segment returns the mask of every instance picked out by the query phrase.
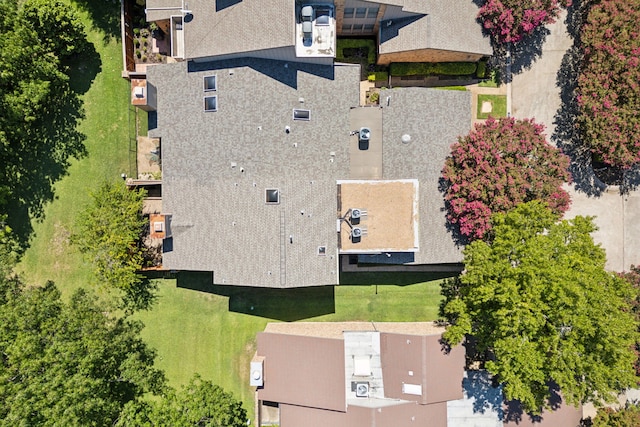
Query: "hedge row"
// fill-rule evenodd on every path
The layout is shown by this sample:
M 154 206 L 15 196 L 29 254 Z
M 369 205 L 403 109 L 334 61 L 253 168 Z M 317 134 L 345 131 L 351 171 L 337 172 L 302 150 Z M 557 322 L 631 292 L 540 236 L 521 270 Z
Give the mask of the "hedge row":
M 426 75 L 470 75 L 475 73 L 477 68 L 477 64 L 472 62 L 443 62 L 441 63 L 392 63 L 390 66 L 390 75 L 395 76 Z

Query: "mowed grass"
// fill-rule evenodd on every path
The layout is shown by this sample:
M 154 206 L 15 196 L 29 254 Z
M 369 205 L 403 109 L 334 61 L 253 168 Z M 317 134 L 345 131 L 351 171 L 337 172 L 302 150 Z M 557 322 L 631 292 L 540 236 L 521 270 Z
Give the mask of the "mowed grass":
M 178 287 L 176 280 L 160 280 L 159 300 L 152 311 L 136 315 L 147 325 L 142 334 L 149 344 L 158 350 L 157 365 L 165 371 L 171 384 L 176 387 L 186 383 L 197 372 L 237 395 L 253 419 L 253 391 L 248 385 L 248 364 L 255 350 L 255 337 L 269 321 L 296 320 L 325 321 L 422 321 L 435 319 L 440 299 L 438 281 L 418 283 L 437 278 L 432 276 L 419 277 L 403 274 L 345 276 L 343 281 L 351 285 L 287 291 L 243 288 L 213 287 L 202 291 L 196 280 L 188 277 Z M 78 287 L 96 286 L 89 266 L 69 243 L 69 236 L 79 213 L 89 201 L 89 193 L 104 180 L 119 180 L 121 172 L 128 172 L 129 125 L 132 121 L 129 110 L 129 83 L 121 77 L 122 63 L 121 44 L 115 39 L 105 39 L 104 33 L 93 28 L 89 16 L 83 13 L 88 35 L 100 57 L 99 67 L 89 70 L 80 64 L 73 77 L 88 80 L 82 83 L 89 89 L 83 96 L 86 118 L 79 127 L 86 136 L 87 157 L 72 162 L 67 176 L 55 185 L 56 199 L 46 207 L 44 218 L 34 224 L 35 233 L 17 270 L 28 284 L 42 284 L 48 280 L 54 280 L 66 299 Z
M 82 11 L 81 15 L 90 41 L 101 58 L 90 67 L 81 61 L 72 71 L 72 85 L 89 88 L 82 96 L 86 117 L 80 125 L 81 132 L 86 135 L 85 145 L 89 155 L 79 160 L 72 160 L 67 175 L 55 185 L 56 199 L 46 207 L 44 219 L 34 220 L 34 233 L 28 250 L 16 270 L 30 283 L 41 284 L 48 280 L 55 281 L 65 296 L 78 287 L 88 285 L 92 281 L 90 268 L 75 249 L 69 245 L 69 237 L 78 214 L 89 201 L 89 193 L 105 180 L 119 180 L 121 173 L 128 171 L 129 121 L 129 83 L 121 77 L 122 55 L 120 41 L 113 39 L 106 40 L 103 33 L 94 29 L 87 14 Z
M 507 100 L 505 95 L 501 95 L 479 94 L 477 101 L 477 115 L 478 119 L 485 119 L 491 116 L 496 118 L 505 117 L 507 113 L 506 108 L 506 104 Z M 482 112 L 482 107 L 485 102 L 491 103 L 491 112 L 485 113 Z
M 254 391 L 249 385 L 249 363 L 255 351 L 256 334 L 264 329 L 268 322 L 285 320 L 312 321 L 420 321 L 436 320 L 440 298 L 439 280 L 409 285 L 356 285 L 288 290 L 237 288 L 217 286 L 211 287 L 209 292 L 177 287 L 175 280 L 161 280 L 158 305 L 150 312 L 144 312 L 137 315 L 146 325 L 143 334 L 145 340 L 158 350 L 158 366 L 166 372 L 173 385 L 185 384 L 195 371 L 237 395 L 253 419 Z

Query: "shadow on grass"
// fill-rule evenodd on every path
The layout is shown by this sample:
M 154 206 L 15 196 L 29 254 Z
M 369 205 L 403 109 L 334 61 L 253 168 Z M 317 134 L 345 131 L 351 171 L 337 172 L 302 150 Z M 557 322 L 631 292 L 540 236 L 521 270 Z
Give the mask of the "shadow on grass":
M 112 0 L 73 0 L 77 7 L 87 12 L 93 24 L 94 28 L 99 30 L 104 33 L 103 41 L 107 42 L 112 38 L 120 38 L 121 34 L 120 25 L 120 1 Z
M 340 276 L 340 281 L 341 285 L 388 285 L 405 286 L 453 277 L 458 275 L 458 273 L 450 272 L 417 272 L 410 271 L 406 272 L 343 272 Z
M 7 224 L 12 228 L 22 250 L 26 249 L 33 232 L 32 220 L 42 220 L 44 213 L 44 207 L 56 197 L 54 187 L 55 183 L 67 174 L 71 158 L 79 159 L 87 155 L 84 143 L 86 136 L 78 130 L 78 124 L 84 117 L 83 102 L 79 95 L 87 91 L 101 67 L 101 60 L 93 45 L 89 44 L 83 53 L 70 60 L 63 67 L 70 77 L 68 82 L 63 81 L 51 82 L 51 93 L 45 102 L 47 107 L 27 129 L 18 130 L 11 142 L 19 146 L 19 158 L 9 159 L 6 163 L 16 170 L 10 176 L 6 184 L 11 188 L 11 193 L 6 202 L 8 215 Z
M 229 311 L 265 318 L 286 321 L 295 321 L 335 313 L 335 297 L 334 286 L 324 286 L 284 289 L 279 289 L 243 286 L 213 285 L 213 274 L 209 272 L 178 272 L 177 277 L 177 287 L 229 297 Z

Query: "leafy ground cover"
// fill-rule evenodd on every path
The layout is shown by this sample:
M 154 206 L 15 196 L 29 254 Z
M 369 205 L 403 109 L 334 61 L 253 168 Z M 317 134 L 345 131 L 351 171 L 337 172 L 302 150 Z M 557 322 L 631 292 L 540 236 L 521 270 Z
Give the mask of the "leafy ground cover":
M 478 119 L 487 119 L 490 115 L 496 118 L 506 117 L 507 113 L 506 100 L 506 95 L 500 95 L 478 94 L 477 111 L 477 115 Z M 485 102 L 491 103 L 491 111 L 486 113 L 482 111 Z

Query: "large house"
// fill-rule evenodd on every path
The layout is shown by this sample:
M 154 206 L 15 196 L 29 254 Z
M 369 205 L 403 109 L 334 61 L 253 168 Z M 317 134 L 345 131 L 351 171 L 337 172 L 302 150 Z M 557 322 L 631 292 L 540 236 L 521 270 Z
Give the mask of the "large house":
M 410 88 L 381 90 L 379 107 L 360 105 L 361 66 L 334 62 L 337 35 L 378 35 L 378 62 L 454 60 L 474 61 L 491 51 L 474 18 L 478 8 L 471 2 L 400 0 L 302 3 L 291 0 L 188 0 L 147 0 L 147 19 L 158 23 L 171 37 L 171 49 L 178 62 L 148 67 L 144 88 L 138 90 L 145 108 L 151 111 L 149 135 L 161 141 L 163 215 L 154 217 L 152 228 L 163 240 L 163 267 L 170 270 L 213 271 L 215 284 L 278 287 L 293 287 L 338 284 L 341 270 L 365 265 L 428 266 L 435 270 L 458 270 L 462 254 L 446 227 L 443 198 L 438 186 L 441 168 L 452 143 L 471 128 L 471 98 L 468 92 Z

